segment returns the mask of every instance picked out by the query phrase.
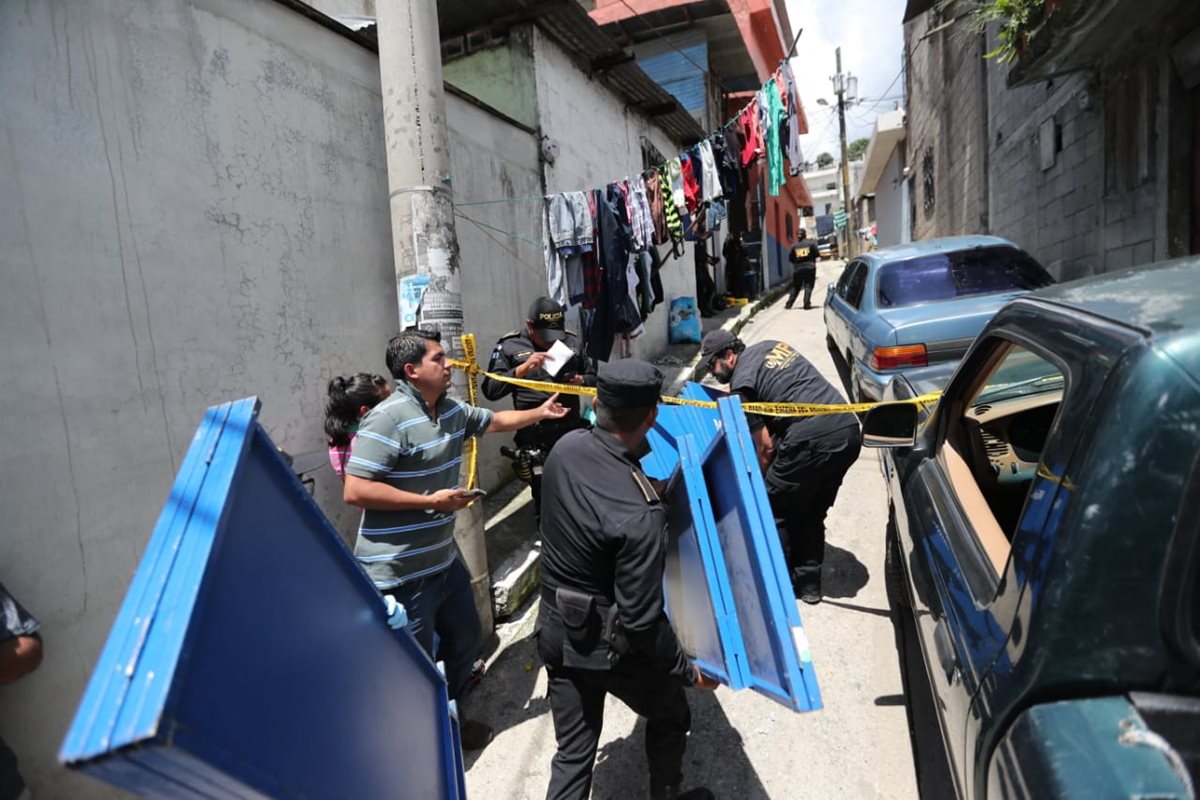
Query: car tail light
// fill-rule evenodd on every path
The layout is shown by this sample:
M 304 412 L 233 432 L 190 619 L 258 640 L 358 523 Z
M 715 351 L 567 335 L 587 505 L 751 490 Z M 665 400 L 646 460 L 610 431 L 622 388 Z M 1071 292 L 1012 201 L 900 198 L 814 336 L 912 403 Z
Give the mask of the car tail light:
M 923 367 L 928 365 L 926 348 L 924 344 L 883 347 L 876 348 L 871 357 L 872 368 L 876 370 L 889 370 L 910 367 Z

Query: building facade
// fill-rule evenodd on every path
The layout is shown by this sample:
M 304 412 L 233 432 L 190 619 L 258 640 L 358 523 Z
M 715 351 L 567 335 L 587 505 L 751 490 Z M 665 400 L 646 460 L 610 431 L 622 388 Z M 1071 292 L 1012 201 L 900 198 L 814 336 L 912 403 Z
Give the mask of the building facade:
M 321 449 L 325 388 L 330 377 L 362 371 L 385 373 L 385 341 L 399 329 L 378 60 L 366 20 L 355 30 L 291 0 L 117 0 L 62 9 L 34 2 L 0 26 L 0 87 L 9 137 L 0 168 L 6 191 L 0 222 L 0 327 L 6 344 L 0 362 L 8 381 L 2 440 L 23 457 L 6 460 L 0 494 L 8 525 L 0 541 L 0 581 L 42 621 L 47 656 L 39 670 L 0 693 L 0 734 L 18 754 L 21 770 L 38 797 L 113 797 L 116 792 L 57 766 L 56 753 L 199 419 L 207 406 L 254 394 L 262 400 L 262 422 L 276 443 L 294 453 Z M 525 19 L 498 32 L 492 23 L 476 63 L 447 64 L 447 108 L 465 316 L 485 355 L 493 340 L 521 325 L 532 297 L 546 293 L 538 211 L 541 195 L 636 174 L 643 162 L 639 142 L 673 152 L 701 128 L 633 63 L 603 74 L 591 70 L 599 55 L 570 45 L 551 23 Z M 342 503 L 339 480 L 326 470 L 317 476 L 316 499 L 344 536 L 351 537 L 359 514 Z M 654 311 L 632 352 L 650 358 L 667 342 L 666 306 Z M 667 297 L 696 293 L 691 262 L 673 261 L 662 270 Z M 480 482 L 492 488 L 509 474 L 494 438 L 481 447 Z M 618 50 L 579 8 L 573 20 L 597 47 Z M 328 11 L 364 17 L 368 3 L 346 1 Z M 558 142 L 558 157 L 549 164 L 540 145 L 543 135 Z M 498 74 L 491 87 L 480 80 L 486 66 Z
M 1193 2 L 1112 0 L 1104 3 L 1047 3 L 1036 30 L 1011 65 L 984 56 L 998 46 L 997 29 L 971 33 L 965 7 L 939 7 L 911 0 L 905 20 L 908 111 L 907 164 L 909 168 L 910 228 L 913 239 L 964 233 L 991 233 L 1015 240 L 1063 280 L 1176 257 L 1200 250 L 1196 200 L 1200 193 L 1198 119 L 1200 112 L 1200 7 Z

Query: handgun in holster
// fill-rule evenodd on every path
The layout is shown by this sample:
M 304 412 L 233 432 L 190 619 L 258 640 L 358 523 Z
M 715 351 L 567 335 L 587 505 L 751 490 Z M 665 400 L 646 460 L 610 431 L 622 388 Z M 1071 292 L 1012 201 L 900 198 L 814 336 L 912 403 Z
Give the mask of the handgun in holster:
M 530 483 L 535 475 L 540 474 L 542 465 L 544 461 L 544 455 L 541 449 L 524 448 L 514 449 L 503 445 L 500 449 L 502 455 L 512 460 L 514 472 L 519 479 L 526 483 Z

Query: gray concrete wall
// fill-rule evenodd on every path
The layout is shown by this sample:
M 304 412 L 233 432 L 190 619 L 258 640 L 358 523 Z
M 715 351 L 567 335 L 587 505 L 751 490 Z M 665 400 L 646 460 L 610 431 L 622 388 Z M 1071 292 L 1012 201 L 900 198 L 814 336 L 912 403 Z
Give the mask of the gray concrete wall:
M 879 247 L 898 244 L 904 241 L 905 206 L 907 202 L 904 186 L 903 167 L 903 143 L 895 148 L 876 187 L 875 198 L 875 219 L 877 227 L 877 241 Z
M 905 25 L 910 56 L 907 157 L 916 182 L 916 239 L 965 233 L 993 233 L 1010 239 L 1029 251 L 1061 281 L 1183 255 L 1189 248 L 1190 196 L 1186 181 L 1191 135 L 1190 105 L 1169 57 L 1149 51 L 1141 59 L 1012 89 L 1007 86 L 1009 65 L 980 57 L 996 45 L 995 29 L 982 38 L 955 33 L 955 28 L 924 38 L 934 21 L 930 12 Z M 925 209 L 924 156 L 930 148 L 935 156 L 935 208 Z
M 455 96 L 446 96 L 451 142 L 451 161 L 455 202 L 468 203 L 514 197 L 535 197 L 539 199 L 462 206 L 456 224 L 459 243 L 464 313 L 468 331 L 476 334 L 479 360 L 486 367 L 494 343 L 504 333 L 522 328 L 531 300 L 548 292 L 540 240 L 541 189 L 536 137 L 507 123 Z M 479 476 L 482 487 L 492 490 L 512 477 L 511 462 L 499 455 L 499 447 L 511 441 L 511 434 L 496 434 L 482 438 L 479 453 Z M 496 409 L 512 408 L 509 397 L 493 404 L 480 394 L 480 403 Z M 519 235 L 515 238 L 500 231 Z
M 554 164 L 545 166 L 546 192 L 575 191 L 601 187 L 612 181 L 640 174 L 642 169 L 640 137 L 645 136 L 667 158 L 680 152 L 681 144 L 672 141 L 645 116 L 626 107 L 621 99 L 598 79 L 589 78 L 564 50 L 535 30 L 534 50 L 541 131 L 559 144 L 559 154 Z M 681 296 L 696 296 L 692 244 L 687 243 L 685 257 L 665 263 L 661 275 L 666 299 L 645 323 L 645 333 L 633 340 L 632 355 L 650 359 L 667 346 L 667 324 L 670 299 Z
M 0 541 L 0 579 L 43 623 L 46 659 L 38 672 L 0 691 L 0 735 L 16 749 L 36 797 L 106 797 L 102 785 L 56 767 L 55 754 L 197 423 L 207 405 L 256 393 L 263 401 L 262 421 L 277 443 L 296 452 L 321 447 L 324 385 L 335 372 L 384 370 L 382 345 L 397 325 L 376 57 L 358 46 L 270 0 L 113 0 L 93 2 L 7 3 L 0 32 L 0 186 L 0 339 L 5 408 L 0 418 L 0 438 L 10 455 L 0 467 L 0 504 L 7 520 Z M 345 531 L 355 523 L 338 499 L 337 481 L 326 471 L 317 495 Z

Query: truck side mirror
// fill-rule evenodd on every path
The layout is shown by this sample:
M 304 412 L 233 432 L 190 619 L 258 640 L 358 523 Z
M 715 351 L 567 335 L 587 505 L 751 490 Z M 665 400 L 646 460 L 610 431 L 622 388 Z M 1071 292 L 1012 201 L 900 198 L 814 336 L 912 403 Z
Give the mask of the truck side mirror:
M 863 424 L 863 445 L 867 447 L 883 448 L 900 447 L 911 447 L 915 445 L 918 412 L 915 403 L 885 403 L 870 409 L 866 414 Z

